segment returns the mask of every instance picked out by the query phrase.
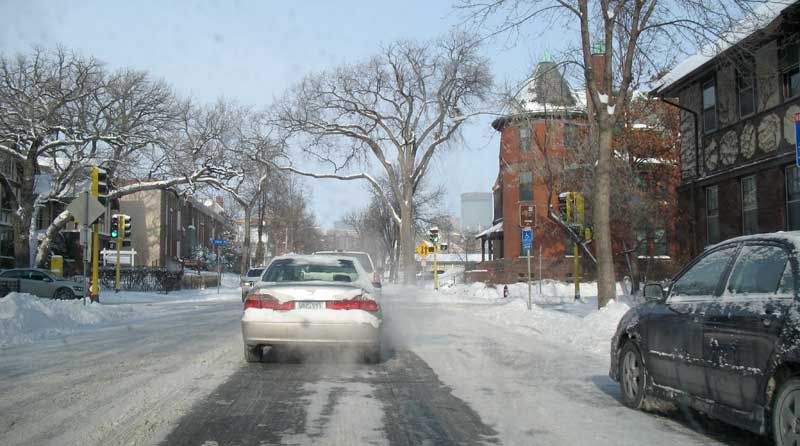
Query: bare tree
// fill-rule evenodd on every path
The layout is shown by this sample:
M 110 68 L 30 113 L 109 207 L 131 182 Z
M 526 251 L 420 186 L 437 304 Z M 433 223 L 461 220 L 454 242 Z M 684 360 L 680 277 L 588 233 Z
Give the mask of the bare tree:
M 302 151 L 330 168 L 329 173 L 308 172 L 292 166 L 280 166 L 287 170 L 310 177 L 368 181 L 392 213 L 392 217 L 399 226 L 400 240 L 406 282 L 415 278 L 413 213 L 415 196 L 435 153 L 453 139 L 464 122 L 476 113 L 476 102 L 484 99 L 492 83 L 487 59 L 480 55 L 478 46 L 473 39 L 461 34 L 453 34 L 431 43 L 399 42 L 390 45 L 366 62 L 345 66 L 305 78 L 275 106 L 276 123 L 291 134 Z M 384 186 L 367 172 L 347 175 L 341 173 L 370 163 L 375 164 L 388 179 L 388 188 Z
M 139 191 L 196 184 L 232 175 L 218 160 L 219 151 L 209 150 L 219 131 L 213 116 L 187 101 L 179 102 L 163 82 L 153 81 L 143 72 L 124 70 L 108 75 L 98 61 L 60 50 L 51 53 L 36 49 L 29 55 L 21 55 L 11 58 L 0 56 L 0 153 L 20 168 L 19 195 L 5 193 L 14 207 L 15 255 L 19 265 L 42 264 L 48 254 L 51 242 L 71 218 L 66 210 L 52 219 L 42 235 L 38 230 L 39 214 L 48 206 L 67 203 L 89 177 L 89 166 L 96 165 L 106 170 L 112 183 L 120 183 L 107 197 L 111 200 Z M 3 177 L 4 191 L 13 191 L 10 178 Z
M 597 157 L 592 205 L 598 269 L 598 302 L 601 307 L 615 297 L 615 279 L 611 238 L 611 191 L 613 170 L 613 135 L 620 115 L 630 102 L 631 93 L 641 79 L 661 73 L 674 59 L 676 49 L 702 46 L 711 41 L 721 46 L 736 35 L 725 34 L 742 16 L 754 14 L 752 5 L 764 2 L 743 0 L 713 0 L 707 1 L 685 0 L 492 0 L 487 2 L 479 0 L 462 0 L 457 7 L 466 12 L 468 19 L 488 29 L 490 35 L 521 31 L 527 26 L 537 25 L 541 29 L 559 27 L 562 36 L 569 36 L 568 31 L 575 30 L 575 40 L 565 41 L 565 51 L 574 50 L 574 63 L 578 68 L 588 94 L 592 143 L 596 145 Z M 593 57 L 600 55 L 602 64 L 593 63 Z M 489 18 L 501 16 L 499 23 Z M 748 23 L 753 27 L 759 20 Z

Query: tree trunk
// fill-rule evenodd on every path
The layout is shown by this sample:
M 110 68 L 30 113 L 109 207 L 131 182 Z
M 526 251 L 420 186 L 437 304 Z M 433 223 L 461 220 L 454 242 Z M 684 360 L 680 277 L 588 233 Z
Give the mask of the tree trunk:
M 612 147 L 613 127 L 603 122 L 598 122 L 598 146 L 598 160 L 596 168 L 595 189 L 593 205 L 593 221 L 597 254 L 598 278 L 598 307 L 601 308 L 616 297 L 615 290 L 615 275 L 614 271 L 610 219 L 610 192 L 612 157 Z
M 401 211 L 400 234 L 400 244 L 402 260 L 402 268 L 404 272 L 403 283 L 408 284 L 416 283 L 416 265 L 414 255 L 414 236 L 412 208 L 413 207 L 410 194 L 406 194 L 408 198 L 400 205 Z
M 45 267 L 44 263 L 50 250 L 51 243 L 54 238 L 66 225 L 70 219 L 70 214 L 66 211 L 62 211 L 47 228 L 43 239 L 37 248 L 35 260 L 35 266 L 40 267 Z
M 262 191 L 259 207 L 259 211 L 258 232 L 258 237 L 256 251 L 255 255 L 256 263 L 259 264 L 263 263 L 265 255 L 265 245 L 263 241 L 264 227 L 264 216 L 265 200 L 266 194 Z
M 15 265 L 18 267 L 30 267 L 31 256 L 30 255 L 30 239 L 35 198 L 33 193 L 34 181 L 34 167 L 29 163 L 22 163 L 22 174 L 18 207 L 13 217 L 15 238 L 14 241 L 14 247 Z
M 240 269 L 240 274 L 245 275 L 249 267 L 250 254 L 251 230 L 251 209 L 249 206 L 245 206 L 244 211 L 245 216 L 244 235 L 244 240 L 242 248 L 241 264 Z

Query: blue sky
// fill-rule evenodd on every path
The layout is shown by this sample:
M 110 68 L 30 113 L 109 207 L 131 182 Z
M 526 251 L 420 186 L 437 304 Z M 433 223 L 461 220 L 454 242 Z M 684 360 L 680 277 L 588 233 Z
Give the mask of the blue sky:
M 320 1 L 288 2 L 264 1 L 207 2 L 158 1 L 18 1 L 0 0 L 0 17 L 5 17 L 0 32 L 0 51 L 7 53 L 24 52 L 37 45 L 50 48 L 60 45 L 100 59 L 113 68 L 127 66 L 147 71 L 171 84 L 180 93 L 209 103 L 221 97 L 257 107 L 265 106 L 304 74 L 363 59 L 374 53 L 380 44 L 403 38 L 426 39 L 441 35 L 462 21 L 449 2 L 412 0 L 403 2 Z M 447 189 L 445 209 L 458 215 L 460 193 L 490 190 L 497 173 L 498 134 L 489 126 L 490 118 L 473 121 L 464 131 L 464 144 L 438 156 L 429 174 L 434 181 L 445 184 Z M 307 179 L 312 192 L 311 202 L 320 224 L 328 228 L 346 213 L 363 205 L 367 195 L 364 183 Z M 539 37 L 533 45 L 522 42 L 509 49 L 501 42 L 490 42 L 485 49 L 498 82 L 522 80 L 542 52 L 552 49 L 545 38 Z

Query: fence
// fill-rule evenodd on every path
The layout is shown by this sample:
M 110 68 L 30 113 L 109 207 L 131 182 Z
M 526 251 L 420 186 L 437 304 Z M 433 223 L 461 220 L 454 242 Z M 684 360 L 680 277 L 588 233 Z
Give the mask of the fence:
M 130 291 L 162 291 L 167 292 L 181 289 L 183 272 L 177 271 L 169 271 L 162 268 L 141 267 L 130 269 L 123 269 L 120 273 L 120 289 Z M 99 279 L 101 287 L 113 289 L 115 285 L 115 268 L 101 268 L 99 271 Z

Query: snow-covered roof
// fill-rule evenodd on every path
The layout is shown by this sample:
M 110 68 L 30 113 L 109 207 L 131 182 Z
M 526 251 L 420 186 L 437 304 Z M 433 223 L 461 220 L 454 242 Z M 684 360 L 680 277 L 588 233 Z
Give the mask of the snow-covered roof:
M 757 31 L 766 27 L 776 19 L 785 9 L 794 4 L 796 0 L 770 0 L 755 8 L 752 14 L 742 20 L 736 28 L 729 31 L 714 43 L 707 45 L 695 54 L 681 62 L 659 80 L 658 84 L 651 90 L 654 95 L 668 90 L 688 75 L 701 68 L 720 54 L 753 34 Z
M 494 233 L 503 232 L 503 222 L 501 221 L 486 230 L 485 230 L 476 235 L 475 238 L 478 239 L 484 236 Z
M 515 103 L 507 108 L 506 115 L 493 121 L 492 126 L 497 130 L 501 130 L 509 120 L 530 114 L 570 113 L 585 114 L 587 103 L 585 90 L 580 89 L 574 90 L 564 76 L 560 66 L 548 58 L 538 63 L 533 73 L 521 86 L 514 99 Z
M 581 90 L 573 90 L 555 62 L 544 60 L 537 65 L 532 76 L 524 82 L 522 87 L 516 97 L 520 107 L 527 112 L 540 113 L 562 111 L 586 112 L 586 94 Z

